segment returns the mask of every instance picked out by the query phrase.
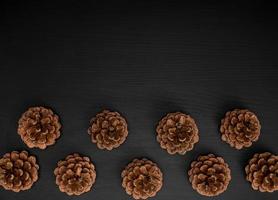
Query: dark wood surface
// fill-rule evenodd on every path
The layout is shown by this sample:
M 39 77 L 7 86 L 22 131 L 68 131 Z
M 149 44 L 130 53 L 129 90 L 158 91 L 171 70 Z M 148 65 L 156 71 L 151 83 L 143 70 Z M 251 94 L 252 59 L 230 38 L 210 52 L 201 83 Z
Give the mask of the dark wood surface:
M 53 173 L 56 163 L 70 153 L 77 152 L 89 156 L 97 167 L 97 180 L 92 190 L 82 196 L 69 198 L 89 200 L 130 199 L 122 188 L 120 173 L 127 163 L 137 157 L 147 157 L 157 163 L 164 173 L 164 184 L 162 189 L 154 199 L 161 200 L 177 199 L 182 200 L 209 199 L 201 196 L 192 189 L 187 176 L 190 164 L 199 154 L 214 153 L 225 158 L 232 171 L 232 180 L 226 192 L 213 199 L 234 200 L 278 200 L 278 193 L 267 194 L 254 191 L 245 179 L 244 168 L 249 158 L 256 152 L 269 151 L 278 154 L 278 113 L 278 55 L 277 47 L 278 43 L 277 8 L 262 1 L 236 2 L 225 3 L 221 2 L 185 4 L 143 2 L 135 3 L 121 2 L 107 3 L 93 2 L 89 4 L 78 1 L 68 1 L 64 4 L 39 3 L 28 3 L 24 1 L 20 3 L 10 2 L 4 4 L 1 19 L 0 70 L 0 154 L 14 150 L 26 149 L 37 157 L 40 165 L 40 179 L 30 191 L 15 193 L 0 189 L 0 200 L 22 200 L 29 199 L 54 200 L 70 199 L 58 190 Z M 21 115 L 29 106 L 41 105 L 53 108 L 60 117 L 63 125 L 61 137 L 55 145 L 44 150 L 28 149 L 17 133 L 17 121 Z M 161 149 L 155 138 L 155 127 L 158 122 L 167 112 L 180 111 L 190 114 L 195 118 L 200 130 L 200 141 L 192 151 L 183 156 L 171 156 Z M 230 147 L 220 139 L 219 124 L 225 112 L 234 108 L 247 108 L 257 113 L 262 125 L 262 131 L 259 140 L 250 148 L 238 151 Z M 103 108 L 107 108 L 119 111 L 127 119 L 129 127 L 129 135 L 126 142 L 119 148 L 110 152 L 97 149 L 96 145 L 92 144 L 87 133 L 90 118 Z

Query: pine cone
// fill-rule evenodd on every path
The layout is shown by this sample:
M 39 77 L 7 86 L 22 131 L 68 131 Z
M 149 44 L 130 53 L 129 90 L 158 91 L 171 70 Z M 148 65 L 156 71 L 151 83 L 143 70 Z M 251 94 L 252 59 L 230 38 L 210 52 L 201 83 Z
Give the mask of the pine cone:
M 79 154 L 75 153 L 67 156 L 65 160 L 58 161 L 58 165 L 54 171 L 54 173 L 56 177 L 56 183 L 59 187 L 60 191 L 63 192 L 67 193 L 69 195 L 80 195 L 86 192 L 90 191 L 90 190 L 96 179 L 96 173 L 94 165 L 93 165 L 88 157 L 81 157 Z
M 208 154 L 208 155 L 198 157 L 197 161 L 193 161 L 191 164 L 191 168 L 188 173 L 189 177 L 189 181 L 191 182 L 193 189 L 197 191 L 200 194 L 206 196 L 216 196 L 222 193 L 226 190 L 231 179 L 231 173 L 229 167 L 221 157 L 216 157 L 216 156 L 212 154 Z
M 241 149 L 244 147 L 249 147 L 253 144 L 252 143 L 258 140 L 260 133 L 261 126 L 259 121 L 256 115 L 250 111 L 245 109 L 244 110 L 236 109 L 235 110 L 227 112 L 225 116 L 226 117 L 221 120 L 221 124 L 220 131 L 222 135 L 222 140 L 228 143 L 232 147 L 236 148 L 237 149 Z
M 38 180 L 38 172 L 39 166 L 36 162 L 36 158 L 33 156 L 29 156 L 27 151 L 23 151 L 19 152 L 17 151 L 13 151 L 10 153 L 6 153 L 0 160 L 0 184 L 3 188 L 7 190 L 11 190 L 15 192 L 19 192 L 21 191 L 30 189 L 34 183 Z
M 61 125 L 59 122 L 59 117 L 55 114 L 51 111 L 53 110 L 42 107 L 31 107 L 24 113 L 22 115 L 18 123 L 18 133 L 21 137 L 21 138 L 28 147 L 31 148 L 38 147 L 36 148 L 44 149 L 48 146 L 54 144 L 56 139 L 60 137 L 60 131 Z
M 199 137 L 198 130 L 197 126 L 193 118 L 192 118 L 188 115 L 184 114 L 180 112 L 176 112 L 174 113 L 170 113 L 161 120 L 158 125 L 156 129 L 157 135 L 157 140 L 160 144 L 161 148 L 166 149 L 169 154 L 173 154 L 177 153 L 182 155 L 189 151 L 193 149 L 195 143 L 199 142 Z
M 88 134 L 91 135 L 91 140 L 92 142 L 97 144 L 98 148 L 103 149 L 111 150 L 118 147 L 125 141 L 128 134 L 127 123 L 125 119 L 117 112 L 112 112 L 108 110 L 104 110 L 91 119 L 90 124 L 90 126 L 88 130 Z
M 145 159 L 135 159 L 130 163 L 129 163 L 123 171 L 121 175 L 122 179 L 122 185 L 125 190 L 127 194 L 131 195 L 135 199 L 146 199 L 150 197 L 154 197 L 156 194 L 161 188 L 163 184 L 163 175 L 161 171 L 156 164 L 149 160 Z
M 247 181 L 251 182 L 252 187 L 254 190 L 258 190 L 261 192 L 273 192 L 278 190 L 278 156 L 270 153 L 268 152 L 264 152 L 266 153 L 256 153 L 253 157 L 253 158 L 249 160 L 249 164 L 245 167 L 246 177 Z

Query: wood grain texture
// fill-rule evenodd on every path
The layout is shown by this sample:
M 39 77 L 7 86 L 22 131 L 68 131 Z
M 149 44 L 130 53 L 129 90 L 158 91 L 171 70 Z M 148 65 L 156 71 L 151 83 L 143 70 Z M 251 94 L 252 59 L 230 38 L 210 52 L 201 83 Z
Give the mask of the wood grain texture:
M 195 192 L 191 187 L 186 174 L 190 164 L 198 155 L 211 152 L 224 157 L 232 171 L 232 180 L 226 192 L 213 199 L 234 200 L 273 200 L 278 199 L 278 193 L 266 194 L 253 191 L 245 179 L 244 167 L 248 160 L 255 152 L 268 151 L 278 154 L 278 126 L 277 120 L 278 102 L 278 54 L 277 47 L 278 43 L 277 8 L 262 1 L 203 3 L 182 4 L 164 3 L 151 1 L 135 3 L 125 2 L 104 3 L 93 1 L 89 4 L 79 1 L 68 1 L 64 4 L 38 3 L 4 3 L 3 27 L 0 49 L 0 92 L 0 125 L 1 131 L 0 154 L 17 149 L 27 149 L 16 132 L 18 118 L 29 106 L 42 105 L 52 107 L 61 118 L 63 126 L 61 137 L 55 145 L 44 150 L 28 149 L 39 158 L 40 170 L 40 179 L 31 190 L 17 194 L 0 189 L 0 200 L 13 200 L 36 199 L 38 194 L 42 200 L 55 199 L 69 199 L 66 195 L 60 192 L 55 184 L 53 172 L 57 162 L 68 154 L 75 152 L 90 156 L 96 166 L 97 174 L 96 183 L 92 191 L 77 198 L 86 200 L 129 199 L 122 188 L 120 174 L 125 165 L 136 157 L 147 157 L 157 163 L 164 173 L 164 186 L 154 199 L 161 200 L 178 199 L 206 199 Z M 183 156 L 171 156 L 161 149 L 155 138 L 155 127 L 158 122 L 167 112 L 182 111 L 194 117 L 200 129 L 200 141 L 192 151 Z M 226 111 L 235 108 L 247 108 L 257 113 L 262 125 L 261 138 L 251 148 L 239 151 L 232 149 L 220 139 L 219 124 Z M 128 119 L 129 135 L 126 142 L 120 148 L 110 152 L 100 150 L 91 142 L 87 133 L 90 118 L 103 108 L 115 109 Z

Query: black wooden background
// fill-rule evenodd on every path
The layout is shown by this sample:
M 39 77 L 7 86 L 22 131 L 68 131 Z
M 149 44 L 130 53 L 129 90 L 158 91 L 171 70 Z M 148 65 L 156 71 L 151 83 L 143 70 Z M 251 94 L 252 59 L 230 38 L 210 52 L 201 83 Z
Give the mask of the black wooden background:
M 148 1 L 119 1 L 109 2 L 93 1 L 89 2 L 69 0 L 63 3 L 15 1 L 1 3 L 0 84 L 0 154 L 14 150 L 26 149 L 37 157 L 40 165 L 40 179 L 31 190 L 19 193 L 15 193 L 0 189 L 0 200 L 21 200 L 30 199 L 53 200 L 74 199 L 87 200 L 130 199 L 121 186 L 121 170 L 135 157 L 146 157 L 156 162 L 161 168 L 164 174 L 164 186 L 154 199 L 161 200 L 182 200 L 209 199 L 201 196 L 192 189 L 187 176 L 190 163 L 200 154 L 213 153 L 224 157 L 232 171 L 232 180 L 226 192 L 213 199 L 234 200 L 273 200 L 278 199 L 278 193 L 267 194 L 254 191 L 245 179 L 244 168 L 248 159 L 256 152 L 269 151 L 278 154 L 278 128 L 278 87 L 278 39 L 277 6 L 271 5 L 265 1 L 225 1 L 199 2 L 179 4 Z M 63 125 L 62 135 L 55 145 L 44 150 L 28 149 L 17 134 L 17 121 L 21 115 L 29 106 L 41 105 L 53 108 L 60 117 Z M 155 126 L 162 116 L 172 111 L 182 111 L 191 115 L 196 119 L 200 130 L 200 141 L 192 151 L 183 156 L 171 156 L 161 149 L 155 138 Z M 53 172 L 58 161 L 74 151 L 89 156 L 97 167 L 97 180 L 92 190 L 82 196 L 70 198 L 58 190 Z M 220 140 L 219 123 L 225 112 L 234 108 L 247 108 L 257 113 L 262 125 L 262 131 L 259 140 L 251 148 L 237 151 Z M 96 145 L 92 144 L 87 133 L 90 118 L 104 108 L 120 111 L 127 119 L 129 127 L 129 135 L 125 143 L 119 148 L 110 152 L 97 149 Z

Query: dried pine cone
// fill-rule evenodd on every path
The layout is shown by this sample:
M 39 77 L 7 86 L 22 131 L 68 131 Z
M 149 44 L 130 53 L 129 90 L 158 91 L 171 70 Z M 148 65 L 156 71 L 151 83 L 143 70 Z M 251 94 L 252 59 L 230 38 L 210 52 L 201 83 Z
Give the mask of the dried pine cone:
M 19 192 L 21 191 L 30 189 L 34 183 L 38 180 L 38 172 L 39 166 L 36 162 L 36 158 L 33 156 L 29 156 L 27 151 L 23 151 L 19 152 L 17 151 L 13 151 L 10 153 L 6 153 L 0 160 L 0 185 L 7 190 L 11 190 L 15 192 Z
M 235 110 L 227 112 L 225 116 L 226 117 L 221 120 L 221 124 L 220 131 L 222 135 L 222 140 L 228 143 L 232 147 L 236 148 L 237 149 L 241 149 L 244 147 L 249 147 L 253 144 L 252 143 L 258 140 L 260 133 L 261 126 L 259 121 L 256 115 L 250 111 L 246 109 L 235 109 Z
M 216 157 L 216 156 L 212 154 L 208 154 L 208 155 L 198 157 L 197 161 L 193 161 L 191 164 L 191 168 L 188 173 L 189 177 L 189 181 L 191 182 L 193 189 L 197 191 L 200 194 L 206 196 L 216 196 L 222 193 L 226 190 L 229 183 L 231 179 L 231 173 L 229 167 L 221 157 Z
M 125 119 L 117 112 L 112 112 L 108 110 L 104 110 L 91 119 L 90 124 L 90 126 L 88 130 L 88 134 L 91 135 L 91 140 L 92 142 L 97 144 L 98 148 L 103 149 L 111 150 L 118 147 L 125 141 L 128 134 L 127 123 Z
M 63 192 L 67 193 L 69 195 L 80 195 L 86 192 L 90 191 L 90 190 L 96 179 L 96 173 L 94 165 L 92 163 L 88 157 L 81 157 L 79 154 L 75 153 L 67 156 L 65 160 L 58 161 L 58 165 L 54 171 L 54 173 L 56 177 L 56 183 L 59 187 L 60 191 Z
M 122 185 L 125 190 L 127 194 L 131 195 L 135 199 L 146 199 L 150 197 L 154 197 L 156 194 L 161 188 L 163 184 L 163 175 L 161 171 L 156 164 L 149 160 L 145 159 L 135 159 L 130 163 L 129 163 L 123 171 L 121 175 L 122 179 Z
M 28 147 L 31 148 L 38 147 L 36 148 L 44 149 L 48 146 L 54 144 L 56 139 L 60 137 L 60 131 L 61 125 L 59 121 L 59 117 L 55 114 L 51 111 L 53 110 L 42 107 L 31 107 L 24 113 L 22 115 L 18 123 L 18 133 L 21 137 L 21 138 Z
M 199 142 L 199 137 L 198 130 L 197 126 L 193 118 L 190 117 L 190 116 L 180 112 L 176 112 L 174 113 L 170 113 L 161 120 L 158 125 L 156 129 L 157 135 L 157 140 L 160 144 L 161 148 L 166 149 L 169 154 L 173 154 L 177 153 L 182 155 L 189 151 L 193 149 L 195 143 Z
M 256 153 L 253 157 L 253 158 L 249 160 L 249 164 L 245 167 L 246 177 L 247 181 L 251 182 L 252 187 L 254 190 L 258 190 L 261 192 L 273 192 L 278 190 L 278 156 L 270 153 L 268 152 L 264 152 L 266 153 Z

